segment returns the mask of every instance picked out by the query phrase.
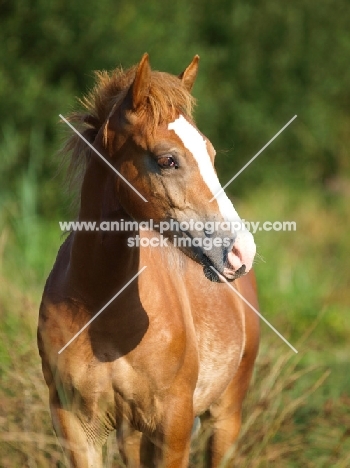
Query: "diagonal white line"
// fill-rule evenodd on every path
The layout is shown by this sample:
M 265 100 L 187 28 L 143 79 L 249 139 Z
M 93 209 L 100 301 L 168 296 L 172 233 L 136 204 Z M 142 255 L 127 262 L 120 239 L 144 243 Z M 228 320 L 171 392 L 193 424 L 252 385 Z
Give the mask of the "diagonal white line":
M 58 352 L 58 354 L 60 354 L 80 335 L 98 316 L 117 298 L 135 279 L 148 267 L 146 266 L 145 266 L 135 275 L 119 290 L 117 294 L 104 305 L 75 335 L 67 342 L 65 346 L 61 348 Z
M 91 143 L 79 133 L 71 123 L 60 114 L 59 113 L 59 117 L 78 135 L 96 154 L 115 172 L 125 183 L 129 185 L 132 190 L 140 196 L 143 200 L 143 201 L 148 202 L 148 200 L 134 187 L 133 186 L 122 174 L 113 167 L 105 157 L 101 155 Z
M 298 352 L 281 334 L 263 317 L 256 308 L 245 299 L 238 291 L 238 290 L 229 283 L 212 265 L 210 268 L 237 294 L 261 319 L 283 340 L 295 353 L 299 353 Z
M 214 195 L 210 201 L 211 202 L 218 197 L 219 194 L 223 192 L 226 187 L 232 182 L 261 154 L 270 144 L 275 139 L 296 119 L 297 115 L 296 115 L 277 133 L 276 133 L 274 137 L 270 139 L 268 143 L 254 156 L 231 178 L 218 192 Z

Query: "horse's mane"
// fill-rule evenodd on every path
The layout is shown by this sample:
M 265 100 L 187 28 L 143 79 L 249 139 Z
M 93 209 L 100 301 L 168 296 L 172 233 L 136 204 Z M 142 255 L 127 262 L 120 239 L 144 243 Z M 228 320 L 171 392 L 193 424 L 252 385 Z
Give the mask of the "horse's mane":
M 93 143 L 100 129 L 106 122 L 113 108 L 124 99 L 134 79 L 137 66 L 134 66 L 125 71 L 120 67 L 111 72 L 101 71 L 95 71 L 96 83 L 92 90 L 79 101 L 81 110 L 71 113 L 68 119 L 89 142 Z M 164 121 L 172 120 L 178 111 L 191 119 L 195 100 L 177 77 L 164 72 L 152 71 L 149 92 L 143 110 L 150 128 L 155 128 Z M 63 148 L 64 158 L 68 157 L 68 178 L 70 185 L 80 185 L 85 173 L 86 163 L 93 152 L 79 136 L 73 133 L 68 139 Z

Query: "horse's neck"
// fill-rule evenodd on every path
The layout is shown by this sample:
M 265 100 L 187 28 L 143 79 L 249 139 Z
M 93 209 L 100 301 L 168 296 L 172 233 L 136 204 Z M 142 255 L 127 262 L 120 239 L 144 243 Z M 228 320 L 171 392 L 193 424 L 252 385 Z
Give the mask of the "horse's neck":
M 109 294 L 109 290 L 113 291 L 119 283 L 123 283 L 125 276 L 121 273 L 123 264 L 133 265 L 137 261 L 135 252 L 125 248 L 125 241 L 123 233 L 107 232 L 97 229 L 89 231 L 78 231 L 74 232 L 71 246 L 69 266 L 69 282 L 73 284 L 73 288 L 86 291 L 95 290 L 99 282 L 101 294 L 105 296 Z M 120 218 L 128 219 L 127 214 L 123 212 L 117 201 L 114 189 L 114 173 L 104 163 L 99 161 L 93 156 L 86 170 L 81 193 L 81 205 L 79 215 L 79 222 L 93 222 L 97 228 L 101 222 L 106 220 L 110 221 Z
M 113 186 L 114 174 L 110 168 L 101 161 L 100 161 L 93 155 L 87 167 L 82 186 L 79 217 L 79 221 L 91 221 L 100 222 L 113 211 L 115 211 L 119 206 L 115 195 Z

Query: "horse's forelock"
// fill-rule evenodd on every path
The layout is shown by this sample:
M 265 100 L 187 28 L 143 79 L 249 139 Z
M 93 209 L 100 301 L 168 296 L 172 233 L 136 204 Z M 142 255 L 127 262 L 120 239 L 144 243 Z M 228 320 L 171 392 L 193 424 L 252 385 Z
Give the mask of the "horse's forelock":
M 113 109 L 118 109 L 121 102 L 123 102 L 134 79 L 137 66 L 133 66 L 124 72 L 120 67 L 110 73 L 103 71 L 95 71 L 96 84 L 88 94 L 79 100 L 82 110 L 71 114 L 68 119 L 89 142 L 93 143 L 100 129 L 107 121 Z M 152 132 L 161 123 L 173 120 L 180 112 L 191 119 L 195 100 L 178 77 L 164 72 L 152 71 L 148 95 L 142 107 L 139 111 L 146 125 L 147 131 Z M 63 149 L 64 157 L 69 156 L 68 177 L 69 185 L 77 185 L 79 189 L 85 173 L 86 163 L 91 154 L 91 150 L 79 136 L 73 133 L 67 141 Z

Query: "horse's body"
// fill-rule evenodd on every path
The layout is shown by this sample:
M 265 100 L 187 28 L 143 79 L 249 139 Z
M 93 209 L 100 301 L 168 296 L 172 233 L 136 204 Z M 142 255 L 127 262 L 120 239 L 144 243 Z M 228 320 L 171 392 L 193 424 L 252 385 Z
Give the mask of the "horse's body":
M 233 238 L 229 250 L 221 248 L 202 257 L 198 249 L 178 249 L 170 244 L 166 247 L 127 247 L 127 238 L 138 234 L 143 238 L 160 239 L 159 233 L 148 231 L 134 232 L 72 232 L 62 246 L 45 288 L 39 319 L 38 340 L 45 379 L 49 387 L 52 418 L 57 433 L 64 441 L 71 466 L 82 468 L 102 468 L 102 446 L 111 430 L 116 429 L 121 455 L 128 466 L 176 468 L 187 467 L 193 421 L 196 416 L 210 416 L 213 430 L 208 447 L 208 466 L 217 467 L 239 433 L 242 402 L 248 387 L 258 346 L 259 327 L 257 317 L 222 280 L 238 277 L 252 260 L 250 237 Z M 153 131 L 146 134 L 141 95 L 153 92 L 143 84 L 152 77 L 146 55 L 124 87 L 126 92 L 109 107 L 107 116 L 84 117 L 96 130 L 84 133 L 99 151 L 105 154 L 148 201 L 144 202 L 97 157 L 90 154 L 83 180 L 79 220 L 172 219 L 198 218 L 221 220 L 216 200 L 209 206 L 210 194 L 196 166 L 191 168 L 191 155 L 186 153 L 189 175 L 183 172 L 178 183 L 171 174 L 177 174 L 169 155 L 176 153 L 181 170 L 180 133 L 169 129 L 174 116 L 170 116 Z M 257 304 L 254 276 L 251 272 L 235 281 L 236 288 L 256 308 Z M 59 355 L 61 348 L 144 266 L 148 267 Z M 179 78 L 175 78 L 185 91 L 191 88 L 197 71 L 197 57 Z M 126 427 L 142 432 L 139 452 L 127 444 L 129 432 Z M 159 151 L 158 166 L 139 162 L 147 151 L 155 155 Z M 203 266 L 214 266 L 219 275 L 203 273 Z M 175 117 L 185 110 L 175 105 Z

